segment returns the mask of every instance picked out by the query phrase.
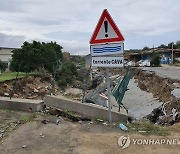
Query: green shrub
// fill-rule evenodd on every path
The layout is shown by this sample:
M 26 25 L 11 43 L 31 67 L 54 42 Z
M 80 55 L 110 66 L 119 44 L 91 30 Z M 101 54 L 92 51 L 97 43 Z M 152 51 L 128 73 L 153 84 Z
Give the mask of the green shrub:
M 62 88 L 66 86 L 67 86 L 67 82 L 65 77 L 61 77 L 61 78 L 58 82 L 58 86 Z
M 64 64 L 63 62 L 60 72 L 60 74 L 58 82 L 58 86 L 61 87 L 65 87 L 69 84 L 72 84 L 73 82 L 76 78 L 77 74 L 77 70 L 75 65 L 73 64 L 75 63 L 69 62 L 65 62 Z
M 2 72 L 6 70 L 7 66 L 8 65 L 0 60 L 0 71 Z
M 160 60 L 161 58 L 159 54 L 153 54 L 150 62 L 151 66 L 156 67 L 160 66 Z

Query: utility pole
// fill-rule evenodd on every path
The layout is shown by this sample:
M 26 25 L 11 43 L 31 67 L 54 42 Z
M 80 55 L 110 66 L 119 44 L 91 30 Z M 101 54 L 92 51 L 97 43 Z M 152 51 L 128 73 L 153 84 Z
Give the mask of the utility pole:
M 173 41 L 172 43 L 172 60 L 171 61 L 173 65 L 174 63 L 174 59 L 173 46 Z

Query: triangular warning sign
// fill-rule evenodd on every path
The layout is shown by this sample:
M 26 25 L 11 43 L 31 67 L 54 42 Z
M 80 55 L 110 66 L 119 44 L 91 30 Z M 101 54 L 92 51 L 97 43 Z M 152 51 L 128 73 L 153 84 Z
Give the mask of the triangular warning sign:
M 123 36 L 119 30 L 115 23 L 108 12 L 107 9 L 105 9 L 102 14 L 97 25 L 95 30 L 91 38 L 90 43 L 91 44 L 107 43 L 116 42 L 120 42 L 124 41 L 124 37 Z

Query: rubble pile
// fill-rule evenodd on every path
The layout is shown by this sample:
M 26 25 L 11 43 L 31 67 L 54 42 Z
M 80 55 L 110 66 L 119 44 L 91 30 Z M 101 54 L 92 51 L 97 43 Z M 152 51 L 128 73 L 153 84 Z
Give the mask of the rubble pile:
M 83 90 L 78 88 L 67 88 L 65 92 L 63 93 L 63 97 L 64 96 L 71 99 L 79 101 L 82 101 L 83 95 Z
M 27 76 L 27 77 L 20 79 L 18 79 L 15 83 L 15 80 L 6 81 L 1 83 L 0 84 L 0 96 L 10 97 L 10 96 L 12 92 L 14 93 L 13 97 L 16 98 L 36 99 L 43 99 L 45 95 L 49 95 L 52 91 L 52 86 L 51 82 L 52 80 L 50 76 L 43 77 Z M 55 83 L 54 93 L 57 94 L 58 94 L 58 87 Z M 14 91 L 13 89 L 14 86 Z
M 140 89 L 148 92 L 152 93 L 155 98 L 157 98 L 164 103 L 162 107 L 158 109 L 155 109 L 148 117 L 152 122 L 160 124 L 169 124 L 180 121 L 180 98 L 177 97 L 172 94 L 172 91 L 175 89 L 179 89 L 180 87 L 180 80 L 176 80 L 167 78 L 165 78 L 158 76 L 153 72 L 149 72 L 138 69 L 134 69 L 134 78 L 137 79 L 138 85 Z M 176 110 L 175 117 L 175 119 L 173 119 L 173 110 Z

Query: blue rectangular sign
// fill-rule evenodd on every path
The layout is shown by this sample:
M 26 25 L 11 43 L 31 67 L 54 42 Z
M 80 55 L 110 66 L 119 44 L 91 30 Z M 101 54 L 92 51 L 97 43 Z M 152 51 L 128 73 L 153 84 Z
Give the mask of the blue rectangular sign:
M 114 44 L 110 43 L 112 44 L 105 44 L 91 45 L 91 55 L 94 56 L 110 55 L 117 54 L 115 55 L 122 54 L 123 54 L 124 48 L 123 43 L 112 43 Z

